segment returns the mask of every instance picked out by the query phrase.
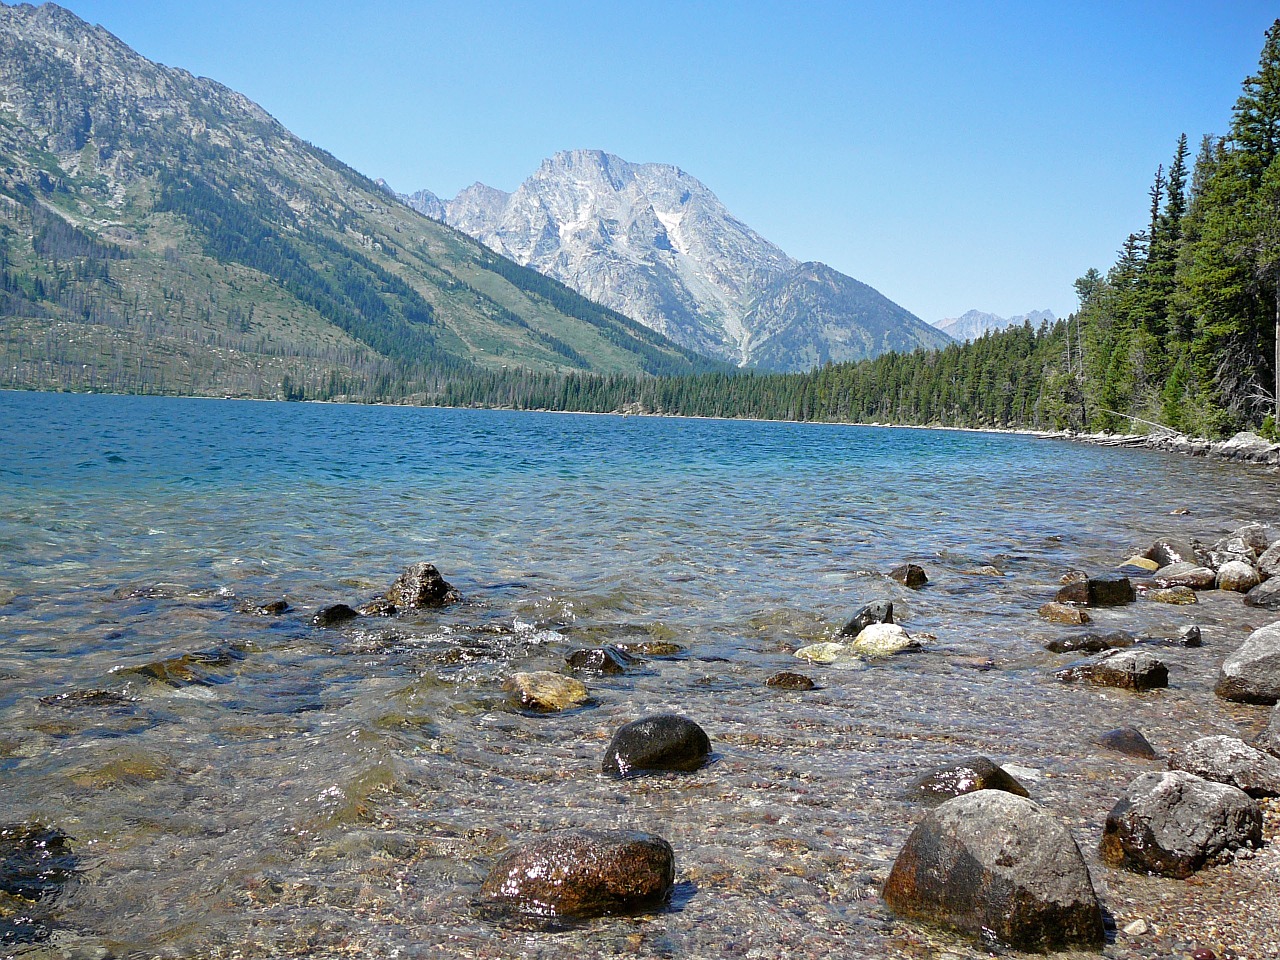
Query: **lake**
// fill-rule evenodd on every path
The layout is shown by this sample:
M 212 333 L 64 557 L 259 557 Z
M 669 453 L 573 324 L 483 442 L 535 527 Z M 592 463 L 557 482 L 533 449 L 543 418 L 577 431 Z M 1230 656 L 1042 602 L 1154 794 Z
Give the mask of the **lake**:
M 980 752 L 1014 767 L 1035 798 L 1071 826 L 1114 913 L 1124 898 L 1186 896 L 1174 882 L 1129 878 L 1099 865 L 1094 851 L 1106 812 L 1130 779 L 1161 764 L 1108 754 L 1093 743 L 1100 731 L 1135 723 L 1163 751 L 1195 734 L 1254 732 L 1266 711 L 1220 703 L 1211 691 L 1222 656 L 1267 618 L 1218 593 L 1192 608 L 1146 603 L 1097 612 L 1095 627 L 1156 635 L 1201 623 L 1204 648 L 1167 650 L 1171 689 L 1139 696 L 1055 682 L 1045 641 L 1068 631 L 1036 617 L 1068 569 L 1105 573 L 1164 533 L 1213 540 L 1246 521 L 1278 519 L 1275 475 L 1266 469 L 1012 435 L 848 426 L 7 392 L 0 394 L 0 820 L 49 823 L 71 836 L 81 873 L 23 923 L 0 901 L 0 928 L 11 941 L 49 941 L 100 956 L 578 956 L 714 957 L 988 955 L 893 919 L 875 893 L 922 807 L 902 797 L 903 786 L 933 766 Z M 675 846 L 678 888 L 670 910 L 647 918 L 602 920 L 557 932 L 511 932 L 477 919 L 470 902 L 495 855 L 510 842 L 572 824 L 652 830 Z M 711 735 L 716 761 L 699 772 L 619 782 L 600 775 L 603 747 L 620 724 L 662 710 L 690 715 Z M 501 682 L 515 670 L 561 669 L 574 649 L 650 639 L 679 645 L 674 655 L 646 657 L 621 676 L 584 677 L 593 703 L 560 715 L 530 715 L 509 704 Z M 830 638 L 862 604 L 886 597 L 925 650 L 881 662 L 812 667 L 791 656 L 796 647 Z M 406 565 L 430 560 L 467 600 L 446 609 L 316 628 L 309 617 L 327 603 L 359 604 L 383 592 Z M 766 687 L 766 677 L 788 668 L 812 676 L 819 688 L 805 693 Z M 912 592 L 884 575 L 908 560 L 926 568 L 930 583 Z M 289 612 L 255 616 L 251 607 L 283 598 Z

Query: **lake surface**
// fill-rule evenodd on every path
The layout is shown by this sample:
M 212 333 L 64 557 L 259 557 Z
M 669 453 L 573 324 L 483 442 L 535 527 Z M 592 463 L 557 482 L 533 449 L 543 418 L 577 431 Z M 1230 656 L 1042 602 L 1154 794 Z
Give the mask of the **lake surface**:
M 73 838 L 81 875 L 38 907 L 39 937 L 0 901 L 4 935 L 119 956 L 585 956 L 712 957 L 989 955 L 893 920 L 875 893 L 922 808 L 902 798 L 903 786 L 932 766 L 980 752 L 1015 768 L 1035 797 L 1073 827 L 1110 909 L 1132 896 L 1176 897 L 1175 889 L 1099 867 L 1093 852 L 1107 810 L 1130 779 L 1161 765 L 1105 753 L 1092 743 L 1100 731 L 1135 722 L 1162 751 L 1194 734 L 1254 731 L 1266 712 L 1218 703 L 1211 688 L 1223 655 L 1264 619 L 1220 593 L 1191 608 L 1144 603 L 1096 614 L 1095 627 L 1158 634 L 1200 622 L 1206 647 L 1168 652 L 1171 690 L 1140 696 L 1056 683 L 1044 641 L 1067 631 L 1035 616 L 1066 570 L 1108 571 L 1164 533 L 1215 539 L 1246 521 L 1277 519 L 1276 474 L 1257 468 L 1009 435 L 792 424 L 0 392 L 0 820 L 53 824 Z M 676 849 L 678 890 L 670 910 L 648 918 L 603 920 L 559 932 L 510 932 L 477 919 L 469 905 L 491 861 L 510 842 L 568 825 L 640 828 L 664 835 Z M 617 782 L 599 774 L 604 746 L 620 724 L 662 710 L 691 715 L 710 733 L 716 762 L 696 773 Z M 515 670 L 564 670 L 566 654 L 585 647 L 648 640 L 676 642 L 680 654 L 644 659 L 623 677 L 585 677 L 593 704 L 561 715 L 529 715 L 508 704 L 501 682 Z M 862 604 L 885 597 L 926 650 L 876 663 L 810 667 L 791 656 L 800 645 L 830 638 Z M 309 618 L 324 604 L 366 602 L 419 560 L 432 561 L 468 601 L 453 607 L 320 629 Z M 764 686 L 766 677 L 785 668 L 809 674 L 820 686 L 803 694 Z M 931 582 L 911 592 L 883 575 L 907 560 L 924 565 Z M 248 608 L 283 598 L 291 610 L 259 617 Z M 1117 941 L 1108 956 L 1147 956 Z

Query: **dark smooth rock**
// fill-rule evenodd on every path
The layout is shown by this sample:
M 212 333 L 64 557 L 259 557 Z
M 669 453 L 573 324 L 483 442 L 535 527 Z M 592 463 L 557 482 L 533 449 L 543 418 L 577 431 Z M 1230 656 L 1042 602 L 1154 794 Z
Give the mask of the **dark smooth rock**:
M 1252 588 L 1245 594 L 1244 602 L 1247 606 L 1271 610 L 1280 610 L 1280 577 L 1273 577 Z
M 1130 647 L 1135 643 L 1135 637 L 1120 630 L 1106 633 L 1088 633 L 1067 637 L 1054 638 L 1044 644 L 1045 648 L 1056 653 L 1079 652 L 1099 652 Z
M 260 617 L 277 616 L 289 611 L 291 608 L 287 601 L 282 599 L 260 604 L 252 603 L 240 604 L 237 608 L 240 612 Z
M 1107 816 L 1099 852 L 1106 863 L 1139 872 L 1185 879 L 1220 854 L 1241 848 L 1261 846 L 1263 817 L 1257 803 L 1241 790 L 1224 784 L 1215 783 L 1183 771 L 1145 774 L 1132 782 Z
M 343 623 L 355 618 L 359 615 L 356 611 L 346 604 L 340 603 L 323 607 L 314 614 L 311 621 L 314 626 L 329 627 Z
M 1198 556 L 1194 545 L 1184 540 L 1170 537 L 1159 538 L 1142 556 L 1158 563 L 1160 567 L 1182 562 L 1193 564 L 1198 564 Z
M 1066 828 L 1032 801 L 999 790 L 984 790 L 951 799 L 929 812 L 911 834 L 895 862 L 882 893 L 887 905 L 896 913 L 965 932 L 978 938 L 992 937 L 1018 950 L 1045 951 L 1080 946 L 1099 950 L 1106 940 L 1102 912 L 1080 851 Z
M 1129 577 L 1117 575 L 1091 577 L 1087 582 L 1087 604 L 1092 607 L 1105 607 L 1125 605 L 1134 602 L 1137 596 Z
M 0 891 L 11 896 L 31 900 L 39 900 L 56 892 L 75 875 L 78 861 L 70 846 L 69 839 L 62 831 L 38 823 L 0 824 Z
M 893 605 L 891 601 L 877 601 L 863 607 L 841 630 L 841 635 L 855 637 L 868 626 L 875 623 L 893 623 Z
M 1154 748 L 1143 734 L 1134 727 L 1123 727 L 1108 731 L 1100 735 L 1096 742 L 1101 746 L 1121 754 L 1142 759 L 1156 759 L 1158 755 Z
M 1131 649 L 1111 652 L 1092 660 L 1070 665 L 1054 674 L 1055 678 L 1064 681 L 1084 680 L 1099 685 L 1128 689 L 1139 692 L 1168 686 L 1168 671 L 1164 663 L 1144 651 Z
M 614 647 L 606 646 L 601 648 L 579 650 L 573 652 L 566 657 L 567 665 L 573 670 L 599 674 L 616 675 L 624 673 L 630 664 L 634 662 L 633 658 Z
M 1228 700 L 1251 703 L 1274 704 L 1280 701 L 1280 621 L 1255 630 L 1243 644 L 1227 658 L 1221 669 L 1215 691 L 1218 696 Z
M 1029 797 L 1027 790 L 1019 781 L 987 757 L 976 756 L 959 762 L 938 767 L 916 780 L 906 792 L 907 799 L 936 804 L 955 797 L 985 789 L 1001 790 L 1022 797 Z
M 398 608 L 389 600 L 384 597 L 378 597 L 363 604 L 356 609 L 359 615 L 365 617 L 392 617 L 398 613 Z
M 537 918 L 584 919 L 608 915 L 630 915 L 659 909 L 669 900 L 674 886 L 674 853 L 669 843 L 658 836 L 638 832 L 579 830 L 555 832 L 511 849 L 496 860 L 480 890 L 481 911 L 488 913 L 524 915 Z
M 462 598 L 460 593 L 445 580 L 433 564 L 422 562 L 406 568 L 387 591 L 386 598 L 397 607 L 404 609 L 439 607 L 459 602 Z
M 1161 567 L 1153 576 L 1154 582 L 1163 587 L 1185 586 L 1195 590 L 1210 589 L 1216 585 L 1216 575 L 1213 570 L 1195 563 L 1177 562 Z
M 626 724 L 616 732 L 606 750 L 602 763 L 602 771 L 613 776 L 626 777 L 647 772 L 666 771 L 694 771 L 703 766 L 711 752 L 710 741 L 704 730 L 691 719 L 673 714 L 663 714 L 645 718 Z
M 918 589 L 928 583 L 928 578 L 923 568 L 915 563 L 906 563 L 895 568 L 887 575 L 892 579 L 912 589 Z
M 766 680 L 766 685 L 777 688 L 792 690 L 811 690 L 815 688 L 814 680 L 805 675 L 787 671 L 783 671 L 773 675 Z
M 1182 770 L 1212 781 L 1233 786 L 1256 798 L 1280 795 L 1280 759 L 1248 745 L 1238 738 L 1218 735 L 1201 738 L 1170 752 L 1168 763 L 1171 770 Z
M 1070 625 L 1082 625 L 1092 620 L 1084 610 L 1077 606 L 1056 602 L 1049 602 L 1039 608 L 1038 613 L 1041 617 L 1052 622 L 1062 623 Z

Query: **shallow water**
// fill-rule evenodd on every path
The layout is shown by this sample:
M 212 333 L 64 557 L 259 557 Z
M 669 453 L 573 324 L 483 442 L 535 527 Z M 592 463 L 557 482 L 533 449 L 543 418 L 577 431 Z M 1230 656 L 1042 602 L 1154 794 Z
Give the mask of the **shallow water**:
M 1095 627 L 1157 633 L 1201 622 L 1205 648 L 1167 651 L 1172 688 L 1141 696 L 1058 684 L 1042 642 L 1062 631 L 1035 616 L 1065 570 L 1107 571 L 1163 533 L 1214 539 L 1243 522 L 1280 515 L 1275 474 L 1257 468 L 1005 435 L 834 426 L 321 405 L 0 393 L 0 819 L 54 824 L 73 837 L 83 872 L 57 897 L 41 903 L 55 943 L 141 956 L 866 956 L 969 956 L 972 949 L 893 920 L 874 894 L 921 809 L 900 792 L 923 769 L 979 751 L 1016 767 L 1034 796 L 1072 826 L 1104 891 L 1127 895 L 1131 883 L 1092 858 L 1104 815 L 1126 782 L 1157 765 L 1104 753 L 1091 743 L 1100 731 L 1135 722 L 1162 751 L 1195 733 L 1253 732 L 1266 714 L 1217 702 L 1211 687 L 1223 655 L 1264 617 L 1217 593 L 1192 608 L 1143 603 L 1096 615 Z M 670 911 L 550 933 L 509 932 L 477 920 L 469 903 L 495 854 L 511 841 L 564 825 L 637 827 L 664 835 L 676 848 L 678 890 Z M 594 703 L 565 715 L 531 716 L 509 706 L 500 684 L 513 670 L 560 669 L 573 649 L 643 639 L 675 641 L 684 653 L 645 660 L 623 677 L 586 678 Z M 694 774 L 616 783 L 598 773 L 605 743 L 621 723 L 667 709 L 695 717 L 711 735 L 717 762 Z M 790 653 L 831 635 L 862 603 L 886 597 L 927 650 L 881 663 L 808 667 Z M 369 600 L 417 560 L 431 560 L 468 600 L 458 607 L 325 629 L 308 624 L 321 605 Z M 905 560 L 923 564 L 931 583 L 912 592 L 882 575 Z M 765 678 L 797 668 L 820 683 L 808 694 L 765 687 Z M 242 611 L 283 597 L 293 608 L 277 618 Z M 192 654 L 159 679 L 136 668 Z M 1117 941 L 1107 955 L 1139 956 Z

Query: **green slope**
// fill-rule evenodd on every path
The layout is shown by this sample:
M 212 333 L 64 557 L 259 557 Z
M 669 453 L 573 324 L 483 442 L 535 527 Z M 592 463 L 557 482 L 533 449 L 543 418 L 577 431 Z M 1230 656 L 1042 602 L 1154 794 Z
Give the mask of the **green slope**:
M 296 138 L 252 102 L 217 83 L 147 61 L 101 27 L 92 27 L 60 7 L 0 7 L 0 178 L 0 386 L 255 395 L 349 396 L 392 399 L 432 392 L 442 379 L 480 368 L 524 367 L 538 371 L 667 374 L 710 369 L 714 364 L 557 283 L 501 258 L 464 235 L 411 210 L 327 153 Z

